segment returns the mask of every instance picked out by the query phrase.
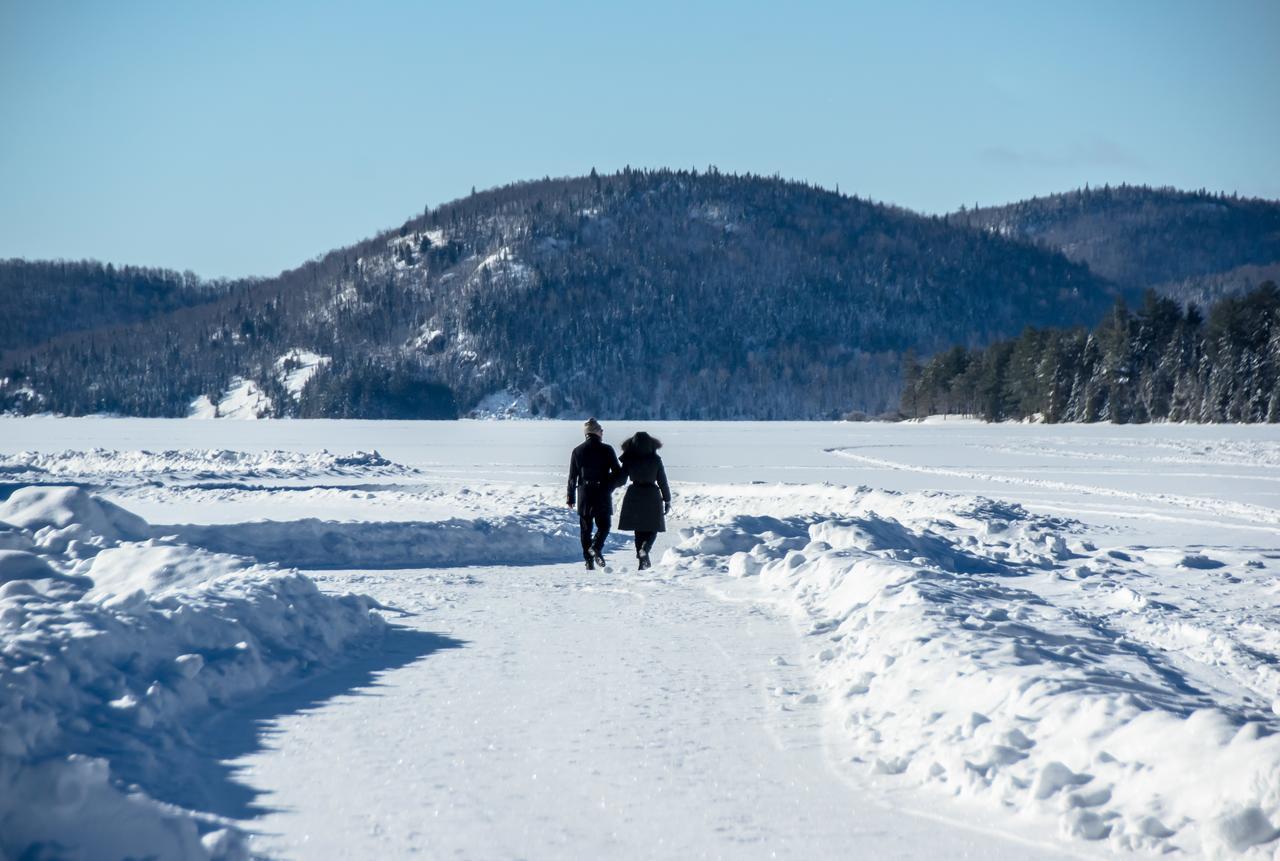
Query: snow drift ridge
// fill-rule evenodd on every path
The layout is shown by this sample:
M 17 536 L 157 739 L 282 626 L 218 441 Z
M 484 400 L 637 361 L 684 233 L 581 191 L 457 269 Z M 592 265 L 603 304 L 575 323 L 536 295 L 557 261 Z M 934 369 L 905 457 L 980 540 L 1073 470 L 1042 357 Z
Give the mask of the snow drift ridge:
M 845 758 L 864 763 L 879 780 L 912 782 L 1057 820 L 1064 836 L 1106 841 L 1114 848 L 1223 854 L 1257 851 L 1270 858 L 1268 844 L 1280 835 L 1280 676 L 1271 660 L 1244 645 L 1219 644 L 1209 662 L 1231 664 L 1240 687 L 1215 686 L 1211 674 L 1197 675 L 1191 648 L 1164 650 L 1151 644 L 1190 626 L 1178 609 L 1142 597 L 1138 573 L 1107 561 L 1133 558 L 1127 553 L 1107 554 L 1064 538 L 1072 524 L 1033 517 L 993 502 L 869 493 L 855 516 L 803 522 L 741 518 L 726 525 L 688 530 L 663 562 L 688 569 L 714 564 L 736 576 L 759 576 L 763 585 L 784 595 L 810 626 L 817 679 L 828 695 L 828 719 L 838 726 Z M 1182 577 L 1220 576 L 1204 569 L 1182 566 Z M 879 515 L 872 508 L 896 510 L 906 522 Z
M 244 859 L 248 853 L 239 833 L 216 818 L 157 801 L 149 794 L 182 778 L 175 762 L 191 744 L 185 726 L 192 717 L 343 659 L 356 642 L 381 634 L 385 624 L 364 596 L 324 596 L 308 577 L 168 541 L 140 540 L 150 529 L 140 518 L 77 487 L 26 487 L 0 505 L 0 673 L 0 857 L 153 857 L 171 859 Z

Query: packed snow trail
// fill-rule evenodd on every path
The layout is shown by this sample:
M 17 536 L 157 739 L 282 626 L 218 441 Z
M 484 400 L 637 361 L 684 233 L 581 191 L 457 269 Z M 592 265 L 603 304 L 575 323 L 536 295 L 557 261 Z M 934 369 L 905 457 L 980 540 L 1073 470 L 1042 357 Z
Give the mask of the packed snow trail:
M 741 593 L 712 595 L 696 579 L 639 575 L 620 552 L 611 571 L 589 573 L 570 565 L 316 574 L 323 588 L 364 591 L 381 601 L 416 613 L 399 623 L 462 641 L 378 675 L 376 683 L 265 721 L 266 748 L 236 760 L 240 780 L 263 793 L 257 803 L 269 812 L 243 821 L 259 853 L 282 858 L 603 858 L 938 857 L 1025 858 L 1088 857 L 1091 852 L 1026 842 L 891 809 L 843 780 L 833 769 L 822 746 L 823 703 L 810 693 L 798 636 L 779 610 L 753 600 L 752 586 L 717 580 L 713 586 Z

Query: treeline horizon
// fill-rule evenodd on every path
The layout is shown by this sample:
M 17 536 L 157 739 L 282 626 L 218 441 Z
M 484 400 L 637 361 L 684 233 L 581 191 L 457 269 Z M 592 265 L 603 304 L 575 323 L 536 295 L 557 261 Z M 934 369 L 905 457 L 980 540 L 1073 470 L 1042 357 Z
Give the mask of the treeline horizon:
M 901 412 L 906 418 L 953 414 L 978 417 L 988 421 L 1035 419 L 1047 423 L 1074 422 L 1141 423 L 1155 421 L 1206 423 L 1280 423 L 1280 287 L 1270 280 L 1245 294 L 1223 298 L 1211 305 L 1206 315 L 1194 302 L 1182 305 L 1149 289 L 1135 312 L 1121 296 L 1107 317 L 1095 328 L 1026 328 L 1021 335 L 978 348 L 953 347 L 922 363 L 911 355 L 904 361 Z

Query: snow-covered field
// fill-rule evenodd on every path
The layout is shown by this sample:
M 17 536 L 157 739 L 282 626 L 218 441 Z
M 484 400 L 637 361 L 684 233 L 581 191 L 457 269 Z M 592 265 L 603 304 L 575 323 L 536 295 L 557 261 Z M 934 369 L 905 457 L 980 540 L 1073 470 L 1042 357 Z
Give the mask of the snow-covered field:
M 579 425 L 559 422 L 221 422 L 35 418 L 0 422 L 0 858 L 472 857 L 913 857 L 1050 858 L 1179 855 L 1280 859 L 1280 429 L 1269 427 L 1110 426 L 655 423 L 677 500 L 653 570 L 636 573 L 622 535 L 611 546 L 611 571 L 586 573 L 577 562 L 576 520 L 563 506 L 563 471 Z M 639 424 L 613 421 L 605 431 L 614 444 Z

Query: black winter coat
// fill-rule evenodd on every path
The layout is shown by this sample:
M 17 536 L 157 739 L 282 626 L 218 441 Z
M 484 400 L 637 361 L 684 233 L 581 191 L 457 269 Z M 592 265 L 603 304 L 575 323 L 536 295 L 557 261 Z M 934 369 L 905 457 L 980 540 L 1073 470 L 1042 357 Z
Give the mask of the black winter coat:
M 631 480 L 624 497 L 618 524 L 618 530 L 665 532 L 664 507 L 672 500 L 663 462 L 657 453 L 641 454 L 624 453 L 621 463 L 623 473 Z
M 603 511 L 612 515 L 612 491 L 621 485 L 624 480 L 622 470 L 613 447 L 602 442 L 598 437 L 591 435 L 571 453 L 567 491 L 567 501 L 571 506 L 576 502 L 578 514 L 593 515 Z

